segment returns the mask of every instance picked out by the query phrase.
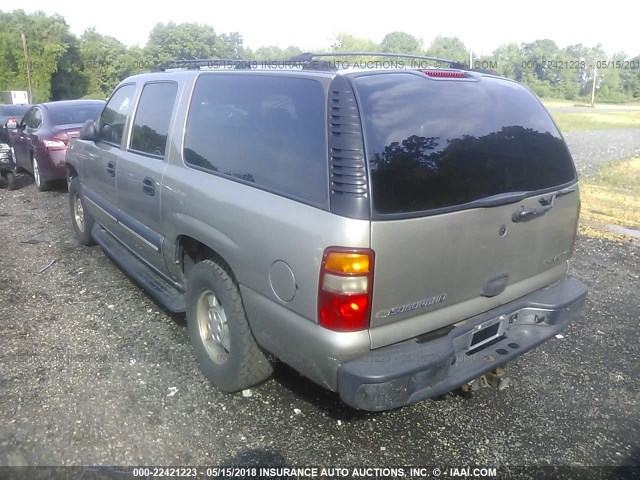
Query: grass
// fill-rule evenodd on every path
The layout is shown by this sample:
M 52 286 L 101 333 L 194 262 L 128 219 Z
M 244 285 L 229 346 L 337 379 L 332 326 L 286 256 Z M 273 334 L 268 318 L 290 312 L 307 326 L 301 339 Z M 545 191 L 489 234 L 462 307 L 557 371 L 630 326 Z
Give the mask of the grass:
M 627 228 L 640 229 L 640 156 L 631 159 L 607 165 L 601 168 L 597 175 L 592 178 L 583 178 L 580 185 L 582 205 L 581 216 L 582 223 L 581 232 L 588 236 L 604 238 L 619 239 L 620 235 L 612 231 L 606 225 L 616 225 Z
M 576 103 L 581 103 L 578 101 L 574 101 L 558 99 L 540 99 L 546 108 L 553 108 L 572 107 Z
M 574 100 L 557 99 L 547 98 L 542 98 L 541 100 L 545 107 L 550 108 L 561 108 L 566 107 L 581 106 L 590 107 L 590 98 L 581 98 Z M 609 104 L 598 102 L 596 97 L 596 106 L 600 107 L 613 106 L 631 106 L 640 107 L 640 101 L 627 102 L 623 103 Z
M 619 111 L 614 111 L 575 113 L 557 113 L 552 115 L 558 126 L 562 132 L 582 130 L 617 129 L 618 128 L 640 128 L 640 110 L 623 110 Z

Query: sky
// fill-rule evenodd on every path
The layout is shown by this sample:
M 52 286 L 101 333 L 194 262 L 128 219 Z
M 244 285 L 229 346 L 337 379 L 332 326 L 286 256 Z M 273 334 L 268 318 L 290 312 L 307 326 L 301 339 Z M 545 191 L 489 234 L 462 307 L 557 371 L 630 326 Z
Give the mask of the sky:
M 73 33 L 81 35 L 87 27 L 95 27 L 99 33 L 115 37 L 125 44 L 144 46 L 155 23 L 190 22 L 212 25 L 217 33 L 240 32 L 245 45 L 253 49 L 263 45 L 298 46 L 304 51 L 327 50 L 337 34 L 343 32 L 380 43 L 386 34 L 395 31 L 404 31 L 420 39 L 426 47 L 436 35 L 457 36 L 476 54 L 489 54 L 499 45 L 510 42 L 522 43 L 547 38 L 554 40 L 560 48 L 579 42 L 590 47 L 601 43 L 609 56 L 621 50 L 631 56 L 640 55 L 640 2 L 616 0 L 601 2 L 546 0 L 527 2 L 496 0 L 471 1 L 467 0 L 447 1 L 393 0 L 389 1 L 329 0 L 308 3 L 290 0 L 250 1 L 235 0 L 222 1 L 190 0 L 149 2 L 130 0 L 112 0 L 105 2 L 90 0 L 24 0 L 20 2 L 0 0 L 0 10 L 7 11 L 15 9 L 17 5 L 29 13 L 41 10 L 48 14 L 58 13 L 65 18 Z

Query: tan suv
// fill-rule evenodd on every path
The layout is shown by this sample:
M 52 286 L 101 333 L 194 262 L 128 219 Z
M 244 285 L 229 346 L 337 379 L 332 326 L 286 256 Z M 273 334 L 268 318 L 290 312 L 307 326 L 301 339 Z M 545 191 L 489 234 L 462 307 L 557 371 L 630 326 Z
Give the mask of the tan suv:
M 275 356 L 326 388 L 337 391 L 344 402 L 358 409 L 381 410 L 410 404 L 468 384 L 560 333 L 580 312 L 587 293 L 585 285 L 566 275 L 576 236 L 580 202 L 576 172 L 566 144 L 545 108 L 527 88 L 504 78 L 460 68 L 325 69 L 308 53 L 282 69 L 261 69 L 249 63 L 226 68 L 201 60 L 181 69 L 128 77 L 114 91 L 97 123 L 87 122 L 66 153 L 72 228 L 82 243 L 97 242 L 117 263 L 171 311 L 186 311 L 190 336 L 203 373 L 225 391 L 237 391 L 269 378 Z

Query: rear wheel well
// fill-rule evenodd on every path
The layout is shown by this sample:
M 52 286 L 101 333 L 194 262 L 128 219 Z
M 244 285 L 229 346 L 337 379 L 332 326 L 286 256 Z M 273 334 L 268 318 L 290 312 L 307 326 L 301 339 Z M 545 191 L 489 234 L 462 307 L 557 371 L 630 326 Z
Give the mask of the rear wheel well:
M 203 243 L 189 236 L 183 235 L 178 237 L 176 244 L 177 252 L 177 257 L 184 277 L 187 278 L 192 268 L 198 263 L 203 260 L 211 260 L 223 268 L 232 278 L 234 283 L 238 284 L 237 280 L 233 271 L 227 261 L 221 255 L 211 248 Z

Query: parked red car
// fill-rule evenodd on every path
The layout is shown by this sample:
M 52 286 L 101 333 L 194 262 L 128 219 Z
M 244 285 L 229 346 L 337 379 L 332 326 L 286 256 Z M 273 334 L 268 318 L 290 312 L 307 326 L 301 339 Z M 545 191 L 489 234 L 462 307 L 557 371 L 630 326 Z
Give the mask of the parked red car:
M 41 192 L 48 188 L 49 182 L 65 178 L 65 158 L 68 141 L 72 138 L 79 135 L 82 125 L 88 120 L 97 120 L 103 109 L 105 102 L 101 100 L 71 100 L 42 103 L 34 105 L 27 111 L 11 137 L 11 142 L 14 152 L 17 167 L 32 173 L 37 187 Z

